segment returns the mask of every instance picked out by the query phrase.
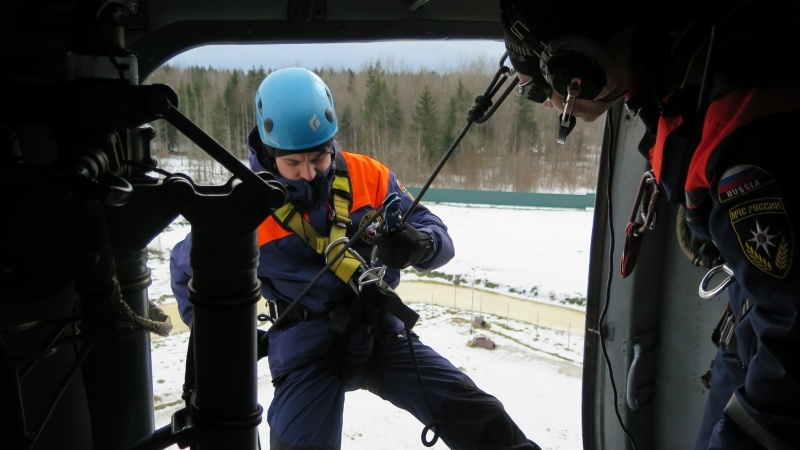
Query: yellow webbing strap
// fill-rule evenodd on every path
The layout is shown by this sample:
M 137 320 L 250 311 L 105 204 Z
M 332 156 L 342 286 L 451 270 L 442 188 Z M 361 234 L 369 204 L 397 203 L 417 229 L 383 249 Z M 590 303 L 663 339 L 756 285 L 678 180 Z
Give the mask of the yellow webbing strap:
M 343 256 L 338 259 L 331 267 L 335 274 L 346 283 L 348 283 L 361 265 L 361 261 L 355 258 L 352 254 L 352 250 L 348 249 Z M 334 223 L 331 228 L 330 241 L 336 243 L 329 248 L 328 256 L 333 257 L 339 254 L 339 253 L 346 244 L 346 240 L 336 241 L 340 237 L 345 237 L 345 226 Z
M 333 203 L 334 219 L 333 217 L 334 223 L 338 222 L 347 225 L 351 223 L 349 212 L 352 200 L 351 190 L 349 176 L 340 176 L 339 174 L 335 174 L 332 184 Z
M 333 181 L 333 220 L 329 237 L 322 237 L 316 231 L 295 208 L 292 204 L 287 203 L 273 213 L 276 220 L 284 227 L 292 231 L 300 237 L 319 254 L 324 254 L 327 262 L 328 257 L 335 257 L 347 243 L 346 236 L 347 225 L 351 222 L 349 213 L 350 203 L 350 183 L 348 177 L 336 174 Z M 352 255 L 352 250 L 348 249 L 330 268 L 343 282 L 348 283 L 361 265 L 361 261 Z

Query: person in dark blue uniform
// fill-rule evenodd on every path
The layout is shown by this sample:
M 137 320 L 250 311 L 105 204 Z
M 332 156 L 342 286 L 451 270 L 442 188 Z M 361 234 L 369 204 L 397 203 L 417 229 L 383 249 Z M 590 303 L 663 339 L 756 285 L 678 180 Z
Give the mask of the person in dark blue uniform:
M 389 168 L 368 156 L 341 151 L 335 139 L 338 125 L 332 94 L 321 78 L 304 68 L 287 68 L 268 74 L 255 95 L 256 126 L 248 137 L 251 167 L 255 172 L 270 171 L 287 189 L 287 202 L 258 228 L 260 255 L 258 274 L 274 323 L 266 347 L 275 393 L 266 418 L 270 427 L 270 447 L 275 450 L 334 450 L 342 447 L 343 406 L 346 392 L 364 388 L 412 414 L 440 438 L 452 449 L 499 449 L 536 450 L 540 447 L 527 439 L 496 398 L 479 389 L 468 376 L 410 332 L 415 313 L 405 308 L 392 289 L 399 284 L 401 269 L 411 266 L 423 272 L 441 267 L 454 257 L 454 247 L 444 222 L 421 203 L 408 214 L 413 198 Z M 192 306 L 188 298 L 191 234 L 171 250 L 171 281 L 183 322 L 192 327 Z M 361 236 L 353 235 L 375 216 L 387 198 L 399 198 L 403 221 L 400 229 L 392 233 L 363 232 Z M 373 258 L 374 245 L 376 266 L 386 266 L 381 282 L 358 287 Z M 321 271 L 322 275 L 297 304 L 293 303 Z M 354 253 L 339 253 L 348 239 Z M 328 260 L 336 260 L 329 270 L 324 269 Z
M 797 125 L 800 121 L 800 73 L 789 55 L 800 49 L 797 31 L 800 19 L 797 2 L 681 2 L 649 7 L 626 0 L 569 2 L 500 0 L 499 7 L 509 59 L 521 79 L 520 90 L 526 97 L 559 110 L 560 139 L 566 138 L 577 119 L 593 121 L 621 100 L 648 128 L 638 149 L 649 159 L 654 177 L 667 201 L 677 204 L 684 214 L 682 245 L 695 264 L 711 266 L 724 263 L 736 281 L 729 287 L 729 309 L 717 332 L 718 353 L 712 368 L 706 412 L 696 442 L 696 449 L 800 449 L 800 269 L 794 255 L 798 253 L 797 227 L 800 222 L 800 201 L 794 181 L 800 171 Z

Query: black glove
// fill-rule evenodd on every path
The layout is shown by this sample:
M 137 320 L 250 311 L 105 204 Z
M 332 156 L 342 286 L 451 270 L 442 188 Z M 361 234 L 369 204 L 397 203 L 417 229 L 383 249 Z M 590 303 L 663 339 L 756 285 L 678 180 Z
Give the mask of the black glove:
M 433 245 L 433 240 L 431 236 L 416 229 L 407 223 L 404 223 L 400 231 L 386 235 L 379 235 L 372 239 L 376 247 L 376 255 L 384 265 L 397 269 L 402 269 L 415 264 L 424 258 L 432 251 Z

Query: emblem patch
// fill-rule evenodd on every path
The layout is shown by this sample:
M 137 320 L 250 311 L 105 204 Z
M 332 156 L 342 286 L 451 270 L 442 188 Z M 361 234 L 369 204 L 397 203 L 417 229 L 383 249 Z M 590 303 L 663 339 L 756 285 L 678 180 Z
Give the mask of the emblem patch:
M 403 184 L 398 180 L 396 180 L 396 184 L 399 190 L 409 198 L 413 200 L 414 199 L 413 195 L 409 192 L 407 190 Z
M 359 230 L 363 227 L 365 223 L 372 222 L 372 219 L 378 211 L 368 211 L 368 212 L 364 214 L 359 223 Z M 373 243 L 372 238 L 366 231 L 361 233 L 361 237 L 366 243 L 371 245 Z M 379 216 L 375 222 L 375 223 L 379 223 L 383 221 L 383 217 Z M 369 228 L 365 229 L 368 230 Z
M 718 186 L 718 196 L 720 204 L 754 191 L 774 181 L 773 176 L 757 166 L 745 165 L 738 165 L 727 170 L 723 175 Z
M 773 197 L 759 199 L 743 203 L 729 211 L 730 221 L 745 256 L 755 267 L 764 272 L 781 279 L 785 278 L 789 271 L 792 261 L 792 250 L 793 242 L 792 229 L 781 198 Z

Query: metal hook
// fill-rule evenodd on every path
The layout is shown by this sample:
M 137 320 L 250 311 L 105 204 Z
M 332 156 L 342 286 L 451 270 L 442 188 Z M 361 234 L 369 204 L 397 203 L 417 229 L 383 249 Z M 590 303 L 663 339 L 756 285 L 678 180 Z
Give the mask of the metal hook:
M 701 281 L 698 292 L 700 297 L 704 299 L 710 299 L 724 292 L 735 280 L 733 272 L 727 264 L 722 264 L 712 268 L 706 273 Z M 717 286 L 709 290 L 707 287 L 713 277 L 721 272 L 725 272 L 728 276 L 721 281 Z

